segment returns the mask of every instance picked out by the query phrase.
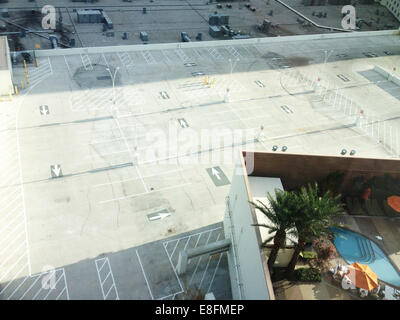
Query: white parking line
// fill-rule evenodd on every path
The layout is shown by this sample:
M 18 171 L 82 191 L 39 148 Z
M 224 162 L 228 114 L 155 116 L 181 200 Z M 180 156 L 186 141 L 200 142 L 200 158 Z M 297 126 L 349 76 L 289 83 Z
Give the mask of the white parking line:
M 214 59 L 219 60 L 224 60 L 224 57 L 220 54 L 216 48 L 212 48 L 212 47 L 207 49 L 208 52 Z
M 122 64 L 127 68 L 134 66 L 134 64 L 132 60 L 130 55 L 126 52 L 117 52 L 117 54 Z
M 20 223 L 16 225 L 12 231 L 8 233 L 8 234 L 5 238 L 4 237 L 0 243 L 2 243 L 6 240 L 12 235 L 13 235 L 13 233 L 17 228 L 23 224 L 23 221 L 20 222 Z
M 187 61 L 191 60 L 185 53 L 182 49 L 176 49 L 175 52 L 179 57 L 182 61 L 183 62 L 189 62 Z
M 0 204 L 4 202 L 5 201 L 9 201 L 9 199 L 17 193 L 17 197 L 20 196 L 19 192 L 21 191 L 17 188 L 15 188 L 15 191 L 10 194 L 9 194 L 5 197 L 4 198 L 0 198 Z
M 72 76 L 71 70 L 68 63 L 65 55 L 63 56 L 64 58 L 64 60 L 68 70 L 69 75 Z
M 7 258 L 1 261 L 3 262 L 1 264 L 0 267 L 3 267 L 4 264 L 13 257 L 14 257 L 14 256 L 23 245 L 25 245 L 25 242 L 21 242 L 17 248 L 13 250 L 11 254 L 7 256 Z M 27 253 L 22 254 L 24 255 Z
M 116 300 L 119 300 L 119 297 L 115 282 L 112 271 L 110 263 L 108 257 L 104 258 L 96 259 L 95 262 L 97 272 L 104 301 L 105 299 L 106 301 L 112 289 L 114 289 L 115 290 Z M 107 280 L 111 275 L 112 283 L 106 293 L 105 294 L 104 288 L 105 290 L 104 285 Z M 105 267 L 106 272 L 108 271 L 107 275 L 106 275 L 103 280 L 101 276 L 101 270 Z M 98 266 L 101 264 L 101 267 Z
M 26 263 L 14 276 L 8 283 L 0 292 L 1 295 L 8 287 L 18 276 L 24 269 L 28 267 L 28 266 Z
M 171 254 L 171 258 L 172 260 L 175 251 L 180 241 L 181 240 L 178 240 Z
M 102 53 L 102 57 L 104 60 L 107 67 L 107 68 L 111 68 L 110 67 L 106 58 L 104 54 L 105 53 Z
M 59 288 L 60 281 L 64 279 L 64 286 L 59 294 L 56 298 L 57 301 L 62 295 L 66 291 L 67 295 L 67 299 L 69 299 L 69 295 L 66 281 L 65 268 L 60 268 L 53 271 L 45 271 L 41 273 L 30 276 L 25 277 L 23 280 L 6 299 L 10 300 L 16 294 L 26 282 L 29 286 L 29 281 L 33 281 L 32 282 L 29 287 L 23 292 L 22 296 L 14 298 L 21 300 L 29 293 L 30 293 L 32 289 L 41 278 L 43 282 L 43 277 L 50 272 L 54 272 L 54 276 L 56 277 L 56 280 L 54 284 L 54 287 L 46 288 L 42 284 L 37 290 L 34 294 L 31 300 L 35 300 L 42 291 L 43 290 L 48 290 L 47 294 L 41 300 L 46 300 L 51 293 L 55 292 L 55 290 Z M 14 279 L 8 284 L 12 284 L 11 283 L 16 280 Z M 57 273 L 59 276 L 57 277 Z
M 242 58 L 242 56 L 240 54 L 234 47 L 230 46 L 227 46 L 225 47 L 231 55 L 237 59 Z
M 133 179 L 129 179 L 114 181 L 106 183 L 98 184 L 91 187 L 95 188 L 98 187 L 111 185 L 113 184 L 117 184 L 130 181 L 135 181 L 141 179 L 139 178 L 131 178 Z M 151 175 L 143 176 L 143 178 L 147 178 L 159 176 L 178 172 L 183 171 L 182 167 L 177 169 L 171 170 Z
M 211 260 L 211 255 L 209 255 L 209 256 L 206 267 L 204 270 L 203 275 L 201 279 L 200 283 L 198 287 L 200 289 L 204 280 L 206 274 L 209 266 L 209 264 Z M 218 236 L 216 240 L 216 242 L 219 240 L 220 234 L 218 234 Z
M 197 54 L 198 58 L 204 59 L 204 56 L 200 53 L 199 53 L 197 49 L 193 48 L 191 49 Z
M 123 197 L 113 198 L 114 199 L 104 200 L 97 203 L 101 204 L 108 203 L 110 202 L 124 200 L 153 193 L 155 193 L 169 190 L 186 186 L 192 184 L 190 183 L 185 183 L 179 185 L 163 188 L 157 190 L 149 191 L 141 193 L 128 195 Z
M 54 288 L 51 288 L 43 299 L 44 300 L 48 299 L 47 298 L 50 294 L 51 292 L 52 294 L 52 290 L 56 290 L 54 289 L 56 288 L 59 281 L 63 278 L 64 278 L 64 274 L 62 274 L 57 280 L 54 285 Z M 31 299 L 34 300 L 35 300 L 35 298 Z
M 147 64 L 152 65 L 150 64 L 155 64 L 156 62 L 152 54 L 148 51 L 141 51 L 142 55 L 147 63 Z
M 154 299 L 154 297 L 150 288 L 149 283 L 146 276 L 142 263 L 140 257 L 138 253 L 138 250 L 136 250 L 136 254 L 142 271 L 143 275 L 145 279 L 148 290 L 152 299 L 153 301 Z
M 210 229 L 193 234 L 163 242 L 163 246 L 166 253 L 170 261 L 172 267 L 174 271 L 176 277 L 181 287 L 181 291 L 159 298 L 159 300 L 163 300 L 169 298 L 174 299 L 176 295 L 184 292 L 180 279 L 180 278 L 176 273 L 176 268 L 172 261 L 172 257 L 177 247 L 179 242 L 184 239 L 187 241 L 183 250 L 187 250 L 186 249 L 189 243 L 192 238 L 198 236 L 198 238 L 193 248 L 196 248 L 201 238 L 204 234 L 208 234 L 206 242 L 207 245 L 209 241 L 213 232 L 219 230 L 217 231 L 222 231 L 223 227 L 218 227 L 216 228 Z M 219 264 L 222 255 L 220 255 L 220 258 L 214 271 L 209 287 L 210 289 L 214 280 Z M 172 242 L 176 242 L 173 250 L 171 254 L 168 253 L 167 246 Z M 190 284 L 196 272 L 200 262 L 201 258 L 200 257 L 195 270 L 191 278 Z M 202 279 L 204 279 L 207 268 L 205 269 Z M 222 233 L 219 233 L 216 242 L 219 238 Z M 190 263 L 190 260 L 187 262 Z
M 206 293 L 209 293 L 211 288 L 216 274 L 220 263 L 222 259 L 222 257 L 224 253 L 220 253 L 219 259 L 214 271 L 211 281 L 207 290 Z
M 90 71 L 94 69 L 93 68 L 90 57 L 86 54 L 82 55 L 81 53 L 80 55 L 82 62 L 82 64 L 84 68 L 86 71 Z
M 12 243 L 13 245 L 15 241 L 20 239 L 21 235 L 24 236 L 24 232 L 22 232 L 17 235 L 19 236 L 14 237 L 14 239 L 9 242 L 6 247 L 5 247 L 1 250 L 0 251 L 0 255 L 2 255 L 4 251 L 7 251 L 5 250 L 12 246 Z
M 180 294 L 184 292 L 182 289 L 181 291 L 175 292 L 177 293 L 170 294 L 166 296 L 156 299 L 159 300 L 164 300 L 170 297 L 172 297 L 171 301 L 172 300 L 174 300 L 176 295 Z
M 2 282 L 6 275 L 8 275 L 13 268 L 19 263 L 21 259 L 27 255 L 26 251 L 24 254 L 20 256 L 20 257 L 8 270 L 0 279 L 0 283 Z
M 69 296 L 67 287 L 64 287 L 64 288 L 56 298 L 57 301 L 60 297 L 61 297 L 65 290 L 66 291 L 67 289 L 67 298 L 69 301 Z
M 197 270 L 199 265 L 201 261 L 203 256 L 200 256 L 197 263 L 194 271 L 190 279 L 189 284 L 189 286 L 192 282 Z M 207 245 L 209 242 L 212 232 L 210 232 L 205 245 Z
M 26 280 L 30 278 L 31 277 L 25 277 L 24 279 L 19 285 L 7 298 L 9 301 L 11 298 L 19 289 L 25 282 Z M 20 271 L 21 272 L 23 269 Z M 10 281 L 9 284 L 11 283 Z M 0 293 L 1 295 L 1 291 Z
M 163 54 L 165 58 L 168 62 L 171 62 L 172 61 L 168 56 L 165 51 L 166 50 L 161 50 L 161 51 Z
M 2 234 L 7 229 L 8 229 L 9 226 L 13 224 L 13 222 L 18 220 L 17 218 L 23 217 L 22 212 L 21 212 L 8 222 L 6 226 L 3 226 L 0 230 L 0 234 Z M 4 239 L 0 241 L 0 245 L 4 240 Z M 7 237 L 9 236 L 8 234 Z
M 11 206 L 15 201 L 19 199 L 17 196 L 16 198 L 15 198 L 11 201 L 7 203 L 8 204 L 1 209 L 4 210 Z
M 203 231 L 193 234 L 187 236 L 174 239 L 164 242 L 164 245 L 165 243 L 167 247 L 170 242 L 173 242 L 179 239 L 184 239 L 193 237 L 199 235 L 217 230 L 222 230 L 222 227 L 216 227 L 218 228 L 211 229 L 204 231 Z M 196 245 L 195 248 L 197 245 L 196 243 Z
M 4 216 L 7 217 L 15 212 L 16 210 L 21 208 L 22 204 L 20 203 L 19 202 L 18 206 L 15 207 Z M 4 220 L 5 222 L 7 219 L 2 217 L 1 220 L 2 221 Z M 2 225 L 2 223 L 1 221 L 0 225 Z
M 127 140 L 126 136 L 121 128 L 118 118 L 114 117 L 114 112 L 113 114 L 112 108 L 108 108 L 110 109 L 110 113 L 113 117 L 114 121 L 116 124 L 120 132 L 120 136 L 124 138 L 125 145 L 127 150 L 129 150 L 130 158 L 131 156 L 131 158 L 133 162 L 135 158 L 135 154 L 132 151 Z M 145 190 L 148 191 L 149 191 L 147 186 L 144 181 L 142 176 L 137 165 L 135 165 L 135 169 L 137 173 L 140 178 Z M 105 56 L 103 54 L 104 59 L 106 60 Z
M 181 282 L 179 277 L 176 272 L 175 266 L 173 264 L 170 256 L 169 255 L 167 249 L 166 251 L 166 247 L 164 247 L 164 249 L 167 255 L 169 260 L 175 276 L 178 282 L 181 289 L 181 292 L 178 293 L 184 292 L 184 290 Z

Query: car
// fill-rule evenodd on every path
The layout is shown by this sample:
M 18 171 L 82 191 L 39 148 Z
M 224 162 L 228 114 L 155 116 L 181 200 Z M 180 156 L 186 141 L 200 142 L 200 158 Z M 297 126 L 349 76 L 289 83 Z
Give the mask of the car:
M 249 8 L 249 9 L 254 12 L 256 11 L 256 8 L 252 6 Z
M 387 55 L 392 55 L 394 54 L 390 51 L 382 51 Z
M 220 8 L 221 10 L 222 6 L 221 4 L 217 4 L 216 6 L 219 10 Z
M 232 8 L 232 5 L 230 4 L 226 4 L 227 9 L 228 8 Z
M 190 42 L 191 40 L 187 33 L 185 32 L 181 32 L 181 38 L 182 42 Z
M 205 75 L 204 72 L 199 71 L 197 72 L 192 72 L 192 76 L 195 76 L 193 77 L 197 76 L 201 76 Z
M 25 52 L 22 52 L 21 54 L 23 58 L 26 62 L 31 63 L 33 61 L 32 57 L 29 53 Z
M 250 8 L 251 4 L 250 6 L 250 3 L 246 3 L 245 6 L 246 8 Z
M 367 57 L 371 57 L 369 58 L 376 57 L 378 56 L 374 53 L 368 52 L 363 52 L 363 54 Z

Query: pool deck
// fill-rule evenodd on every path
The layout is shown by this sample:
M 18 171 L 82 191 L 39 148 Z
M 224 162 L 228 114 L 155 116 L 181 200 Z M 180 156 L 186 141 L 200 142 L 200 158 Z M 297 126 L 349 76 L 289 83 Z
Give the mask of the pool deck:
M 338 286 L 331 283 L 327 275 L 324 275 L 322 281 L 318 283 L 297 283 L 291 282 L 287 280 L 278 281 L 274 283 L 274 290 L 275 296 L 277 300 L 360 300 L 359 297 L 349 292 L 344 290 Z
M 359 233 L 375 242 L 386 254 L 390 259 L 395 268 L 399 271 L 400 267 L 400 242 L 398 241 L 400 233 L 400 218 L 376 217 L 356 217 L 348 215 L 344 215 L 337 218 L 337 222 L 343 227 Z M 293 282 L 286 280 L 278 281 L 274 282 L 274 291 L 277 300 L 362 300 L 359 296 L 344 290 L 338 285 L 332 282 L 329 274 L 324 273 L 321 283 L 305 283 Z M 331 261 L 332 266 L 338 263 L 346 264 L 345 260 L 338 254 L 338 257 Z M 376 236 L 382 237 L 382 240 L 378 240 Z
M 344 227 L 359 233 L 372 240 L 383 250 L 397 270 L 400 274 L 400 244 L 399 240 L 400 230 L 400 219 L 396 218 L 380 217 L 357 217 L 345 215 L 338 218 L 338 222 Z M 382 240 L 378 240 L 376 236 L 382 237 Z

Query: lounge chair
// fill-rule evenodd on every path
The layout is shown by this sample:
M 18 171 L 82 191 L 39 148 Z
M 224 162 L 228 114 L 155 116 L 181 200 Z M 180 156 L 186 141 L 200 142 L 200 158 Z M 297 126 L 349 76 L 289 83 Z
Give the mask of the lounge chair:
M 363 298 L 368 296 L 368 290 L 366 290 L 361 288 L 359 289 L 360 297 L 361 297 Z

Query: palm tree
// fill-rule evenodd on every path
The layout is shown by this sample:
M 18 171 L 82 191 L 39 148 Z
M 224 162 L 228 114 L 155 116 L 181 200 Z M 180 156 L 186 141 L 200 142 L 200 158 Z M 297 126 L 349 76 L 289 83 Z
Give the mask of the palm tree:
M 272 270 L 280 248 L 286 244 L 287 235 L 295 233 L 294 215 L 296 214 L 296 207 L 297 207 L 295 194 L 292 192 L 284 191 L 277 189 L 275 191 L 275 197 L 268 193 L 267 198 L 270 205 L 267 205 L 258 200 L 257 203 L 250 202 L 255 208 L 259 210 L 270 220 L 271 224 L 253 224 L 253 226 L 264 227 L 269 229 L 269 234 L 274 234 L 267 238 L 261 245 L 264 246 L 273 239 L 273 247 L 270 253 L 268 261 L 268 267 Z
M 295 225 L 297 230 L 298 240 L 296 247 L 290 262 L 287 268 L 287 272 L 290 277 L 293 273 L 301 251 L 303 250 L 306 244 L 316 238 L 332 236 L 335 233 L 327 228 L 333 226 L 332 218 L 337 215 L 343 213 L 343 205 L 340 201 L 340 195 L 333 197 L 329 191 L 325 192 L 322 196 L 319 196 L 318 188 L 318 184 L 316 183 L 313 185 L 308 184 L 308 188 L 302 187 L 297 194 L 299 207 L 295 219 Z

